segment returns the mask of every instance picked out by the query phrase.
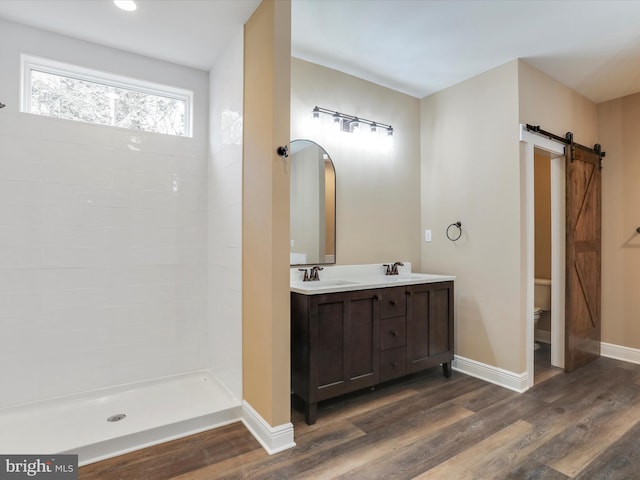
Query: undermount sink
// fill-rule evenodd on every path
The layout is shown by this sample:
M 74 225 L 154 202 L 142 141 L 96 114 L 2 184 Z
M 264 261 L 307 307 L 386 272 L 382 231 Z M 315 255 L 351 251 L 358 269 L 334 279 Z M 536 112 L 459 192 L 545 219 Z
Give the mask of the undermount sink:
M 388 281 L 401 280 L 416 278 L 420 278 L 421 276 L 422 275 L 414 274 L 404 274 L 402 275 L 386 275 L 382 277 L 383 279 Z
M 358 284 L 358 282 L 341 280 L 335 280 L 327 279 L 329 280 L 324 280 L 300 282 L 295 282 L 296 286 L 306 289 L 317 289 L 322 288 L 333 287 Z
M 423 280 L 431 277 L 435 277 L 437 276 L 427 274 L 413 273 L 407 273 L 409 274 L 390 275 L 386 275 L 382 277 L 382 281 L 389 282 L 396 282 L 412 280 Z

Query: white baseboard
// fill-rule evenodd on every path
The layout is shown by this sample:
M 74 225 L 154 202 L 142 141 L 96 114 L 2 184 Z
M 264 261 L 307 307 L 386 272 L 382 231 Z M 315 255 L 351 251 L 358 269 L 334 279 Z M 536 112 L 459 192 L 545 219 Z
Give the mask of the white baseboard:
M 527 372 L 519 374 L 497 367 L 489 365 L 456 355 L 455 356 L 452 365 L 454 370 L 520 393 L 528 390 Z
M 242 422 L 268 453 L 270 455 L 295 447 L 293 423 L 289 423 L 272 427 L 253 409 L 249 403 L 243 400 L 242 405 Z
M 636 364 L 640 364 L 640 349 L 633 348 L 617 345 L 604 342 L 601 342 L 601 356 L 620 360 L 625 361 Z
M 454 370 L 520 393 L 528 390 L 527 372 L 520 374 L 463 357 L 456 354 L 451 366 Z M 628 362 L 636 364 L 640 364 L 640 349 L 633 348 L 602 342 L 601 343 L 601 356 Z M 547 341 L 544 331 L 536 330 L 536 341 L 546 342 L 550 343 L 550 337 Z M 541 331 L 542 335 L 538 336 Z

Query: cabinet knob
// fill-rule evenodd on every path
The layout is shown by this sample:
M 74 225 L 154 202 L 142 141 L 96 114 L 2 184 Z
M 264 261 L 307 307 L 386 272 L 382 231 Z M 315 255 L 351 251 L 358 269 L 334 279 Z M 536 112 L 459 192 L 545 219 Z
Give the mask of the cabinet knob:
M 395 337 L 398 335 L 397 331 L 393 330 L 392 331 L 391 329 L 390 334 Z
M 394 367 L 398 367 L 399 365 L 399 363 L 397 362 L 393 362 L 392 365 Z
M 411 291 L 406 291 L 406 295 L 408 296 L 410 296 L 414 293 Z
M 389 302 L 392 306 L 396 306 L 397 305 L 397 301 L 395 300 L 390 300 L 390 302 Z
M 381 295 L 375 294 L 373 297 L 373 299 L 378 301 L 381 300 L 382 296 L 381 298 Z

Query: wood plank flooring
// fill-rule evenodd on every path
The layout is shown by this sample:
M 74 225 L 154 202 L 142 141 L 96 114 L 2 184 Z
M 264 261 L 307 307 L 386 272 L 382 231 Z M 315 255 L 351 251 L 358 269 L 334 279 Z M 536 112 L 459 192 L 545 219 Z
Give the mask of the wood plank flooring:
M 292 413 L 297 447 L 270 457 L 258 443 L 240 423 L 138 451 L 81 468 L 79 474 L 81 480 L 106 480 L 323 479 L 418 479 L 439 480 L 529 479 L 630 480 L 640 477 L 640 366 L 601 357 L 595 362 L 569 374 L 554 372 L 524 394 L 518 394 L 456 372 L 450 380 L 443 378 L 439 368 L 367 391 L 321 403 L 317 424 L 308 426 L 299 412 Z
M 539 342 L 540 348 L 535 351 L 534 362 L 534 384 L 540 383 L 558 374 L 563 373 L 562 369 L 551 366 L 551 345 L 547 343 Z

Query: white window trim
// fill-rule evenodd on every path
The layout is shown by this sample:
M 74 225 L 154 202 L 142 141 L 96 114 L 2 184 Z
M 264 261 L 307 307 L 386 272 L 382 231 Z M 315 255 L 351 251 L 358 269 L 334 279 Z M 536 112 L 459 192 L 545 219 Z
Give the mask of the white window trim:
M 21 54 L 21 82 L 20 111 L 24 113 L 31 113 L 31 74 L 33 70 L 56 75 L 69 77 L 77 79 L 114 87 L 137 91 L 143 93 L 165 97 L 185 102 L 185 114 L 184 137 L 193 137 L 193 91 L 157 83 L 127 77 L 44 58 L 23 54 Z

